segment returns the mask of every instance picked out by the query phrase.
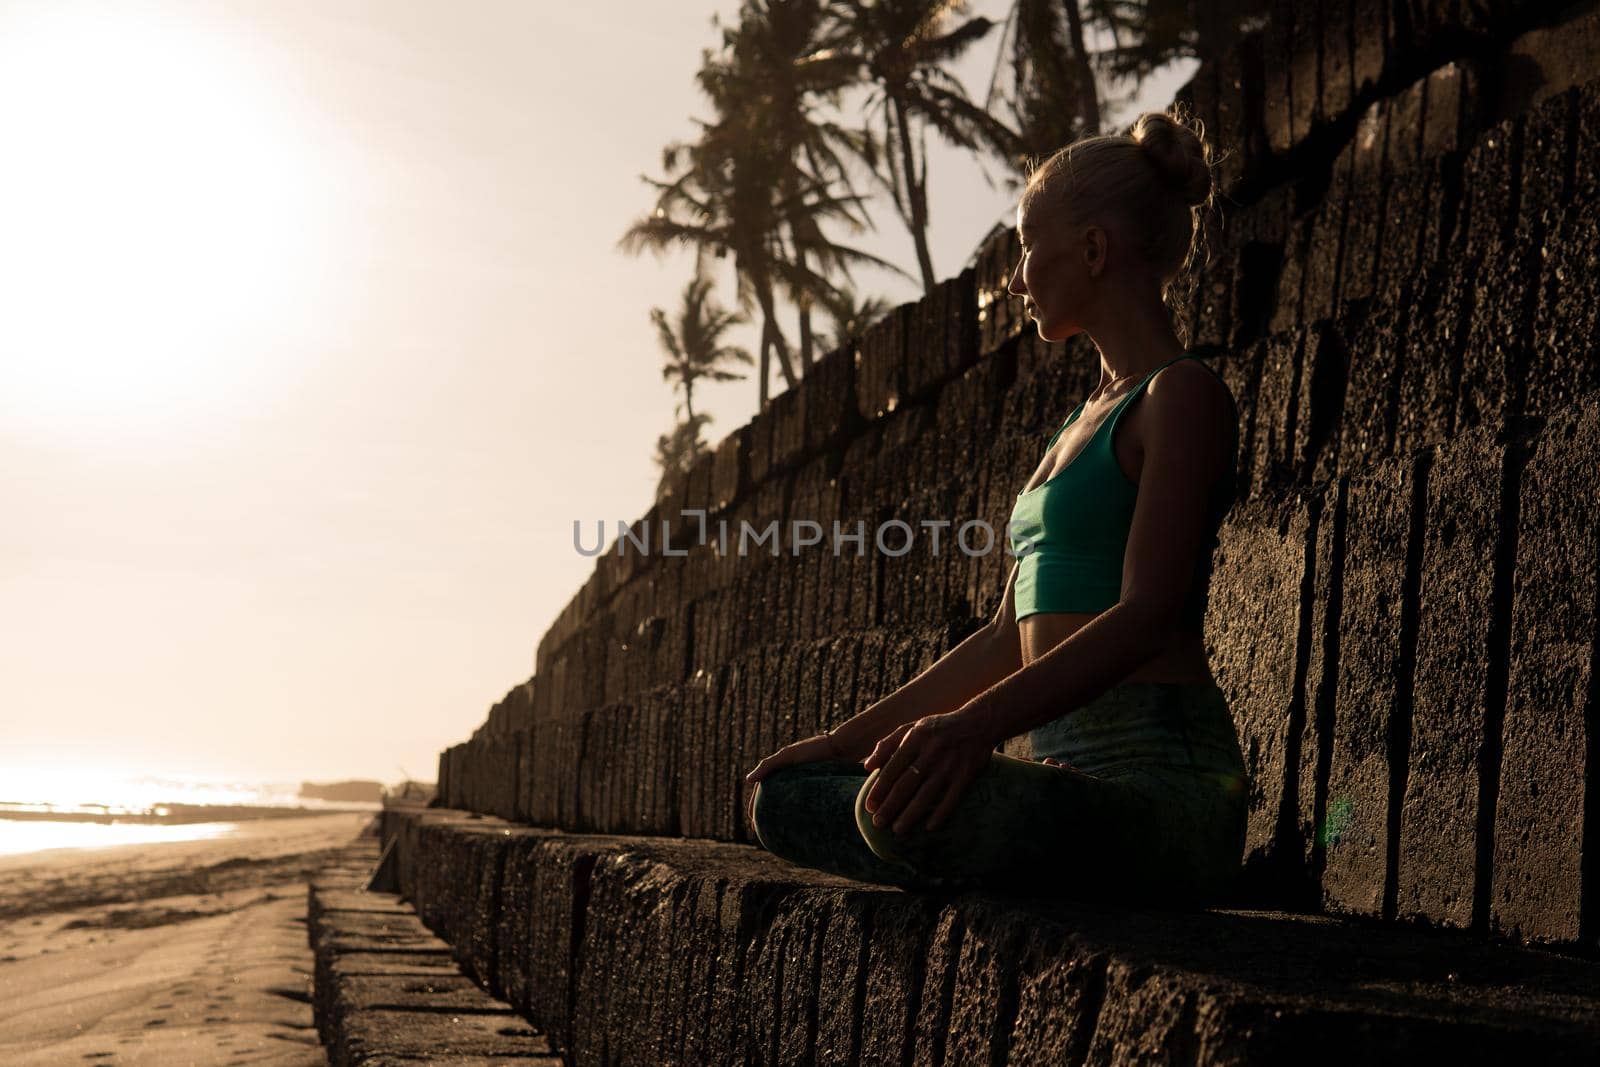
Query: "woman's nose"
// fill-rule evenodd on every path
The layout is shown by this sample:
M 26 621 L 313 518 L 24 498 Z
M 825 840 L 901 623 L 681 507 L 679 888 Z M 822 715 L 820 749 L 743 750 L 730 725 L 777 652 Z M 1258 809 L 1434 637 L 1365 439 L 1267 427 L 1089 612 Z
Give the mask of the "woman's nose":
M 1008 292 L 1017 295 L 1026 295 L 1026 288 L 1022 281 L 1021 274 L 1021 265 L 1020 262 L 1014 271 L 1008 287 Z

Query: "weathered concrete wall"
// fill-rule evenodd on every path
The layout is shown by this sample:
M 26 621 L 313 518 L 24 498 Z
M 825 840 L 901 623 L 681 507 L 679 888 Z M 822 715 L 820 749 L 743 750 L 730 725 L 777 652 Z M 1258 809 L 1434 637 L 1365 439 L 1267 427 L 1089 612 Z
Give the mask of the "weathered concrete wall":
M 794 867 L 761 850 L 714 841 L 560 833 L 457 812 L 391 809 L 385 813 L 384 839 L 398 839 L 400 890 L 471 977 L 530 1021 L 568 1064 L 949 1064 L 1138 1063 L 1233 1064 L 1593 1063 L 1600 1054 L 1600 970 L 1594 963 L 1450 932 L 1375 929 L 1319 917 L 1249 911 L 1164 912 L 971 894 L 944 897 L 873 886 Z M 342 986 L 319 947 L 318 1003 Z M 406 931 L 404 923 L 360 926 L 353 915 L 342 928 L 351 933 Z
M 1270 23 L 1182 90 L 1229 156 L 1222 166 L 1228 203 L 1191 310 L 1196 344 L 1240 400 L 1242 496 L 1220 534 L 1207 617 L 1207 648 L 1233 708 L 1255 782 L 1242 904 L 1425 922 L 1592 949 L 1600 932 L 1600 889 L 1585 869 L 1600 861 L 1600 682 L 1595 671 L 1600 617 L 1600 357 L 1600 80 L 1593 80 L 1600 25 L 1594 4 L 1346 2 L 1282 6 Z M 793 556 L 718 554 L 713 543 L 661 555 L 659 522 L 668 519 L 675 549 L 692 544 L 699 524 L 680 509 L 705 508 L 708 523 L 863 522 L 984 519 L 997 533 L 1054 428 L 1097 377 L 1090 346 L 1041 344 L 1004 288 L 1018 252 L 1008 232 L 979 248 L 975 267 L 887 317 L 726 439 L 645 515 L 653 551 L 608 554 L 539 642 L 533 678 L 511 689 L 472 738 L 440 755 L 440 803 L 552 828 L 744 841 L 742 773 L 779 744 L 844 720 L 913 676 L 994 613 L 1013 557 L 929 551 L 925 531 L 904 556 L 834 554 L 821 544 Z

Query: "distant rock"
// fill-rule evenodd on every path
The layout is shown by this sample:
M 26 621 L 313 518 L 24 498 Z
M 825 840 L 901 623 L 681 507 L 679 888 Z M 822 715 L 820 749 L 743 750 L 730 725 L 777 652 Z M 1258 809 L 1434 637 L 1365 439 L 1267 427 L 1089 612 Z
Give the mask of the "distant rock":
M 409 800 L 423 803 L 427 803 L 433 800 L 436 794 L 436 783 L 430 782 L 420 782 L 408 779 L 388 788 L 384 797 L 388 800 Z
M 384 787 L 381 782 L 368 780 L 349 780 L 330 783 L 303 782 L 298 795 L 303 799 L 307 799 L 348 803 L 381 803 L 384 793 Z

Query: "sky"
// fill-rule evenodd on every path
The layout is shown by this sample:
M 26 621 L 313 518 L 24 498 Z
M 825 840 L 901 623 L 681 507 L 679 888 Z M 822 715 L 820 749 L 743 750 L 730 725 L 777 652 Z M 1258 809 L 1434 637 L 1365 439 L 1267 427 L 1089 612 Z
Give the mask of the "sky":
M 0 1 L 0 233 L 0 608 L 0 768 L 82 776 L 146 773 L 217 780 L 434 779 L 439 751 L 466 738 L 507 690 L 532 675 L 538 638 L 593 570 L 573 544 L 573 523 L 634 521 L 648 509 L 658 477 L 652 450 L 675 413 L 649 308 L 675 310 L 693 267 L 690 253 L 627 256 L 616 242 L 651 207 L 662 148 L 712 116 L 693 75 L 738 3 L 354 0 Z M 1015 196 L 985 182 L 1000 171 L 930 139 L 930 243 L 938 277 L 954 276 L 995 222 L 1013 220 Z M 755 378 L 695 388 L 713 443 L 754 416 Z M 912 242 L 887 201 L 878 202 L 875 231 L 849 240 L 916 273 Z M 998 24 L 956 69 L 975 97 L 985 92 L 1007 3 L 972 4 Z M 883 272 L 860 271 L 857 285 L 897 303 L 918 297 L 918 285 Z M 1151 79 L 1123 118 L 1167 103 L 1191 66 Z M 733 304 L 732 272 L 719 277 L 718 300 Z M 755 351 L 753 325 L 731 337 Z

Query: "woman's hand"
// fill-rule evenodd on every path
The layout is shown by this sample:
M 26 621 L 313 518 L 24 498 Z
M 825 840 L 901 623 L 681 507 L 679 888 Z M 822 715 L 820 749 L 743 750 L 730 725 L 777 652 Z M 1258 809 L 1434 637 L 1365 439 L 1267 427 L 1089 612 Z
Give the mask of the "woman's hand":
M 902 725 L 880 740 L 863 765 L 869 770 L 882 769 L 864 803 L 875 826 L 889 825 L 895 834 L 914 827 L 932 809 L 924 828 L 937 829 L 948 817 L 976 777 L 990 762 L 996 742 L 959 713 L 929 715 L 915 722 Z
M 755 783 L 783 766 L 828 760 L 854 760 L 860 757 L 856 754 L 848 751 L 838 738 L 829 733 L 822 733 L 787 745 L 761 760 L 745 777 L 746 783 Z M 754 835 L 753 808 L 756 790 L 752 789 L 746 805 L 747 823 Z

